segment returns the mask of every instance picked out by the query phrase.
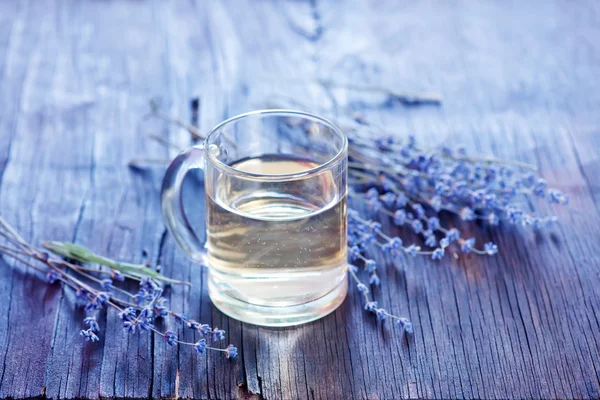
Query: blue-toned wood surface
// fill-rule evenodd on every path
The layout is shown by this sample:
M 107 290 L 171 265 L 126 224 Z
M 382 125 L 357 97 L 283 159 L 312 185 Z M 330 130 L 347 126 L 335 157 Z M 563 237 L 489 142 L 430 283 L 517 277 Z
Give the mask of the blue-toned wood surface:
M 53 398 L 146 397 L 307 399 L 394 398 L 598 398 L 600 394 L 600 173 L 600 3 L 596 1 L 461 1 L 457 2 L 365 1 L 83 1 L 0 1 L 0 214 L 35 244 L 47 239 L 74 241 L 114 258 L 140 263 L 143 249 L 172 277 L 193 281 L 194 287 L 173 287 L 169 294 L 172 308 L 224 329 L 241 351 L 234 363 L 214 354 L 198 357 L 186 348 L 167 348 L 157 336 L 126 336 L 114 311 L 102 317 L 101 341 L 91 346 L 79 338 L 83 315 L 73 307 L 73 293 L 45 285 L 26 267 L 7 258 L 0 261 L 0 397 L 47 396 Z M 199 125 L 204 132 L 226 117 L 267 105 L 278 94 L 342 114 L 348 106 L 361 109 L 372 120 L 403 136 L 413 133 L 422 143 L 463 143 L 470 152 L 513 158 L 535 164 L 549 183 L 571 195 L 571 206 L 557 210 L 538 203 L 538 210 L 559 215 L 561 223 L 542 233 L 505 227 L 492 231 L 472 225 L 464 228 L 481 242 L 493 239 L 500 246 L 500 254 L 492 259 L 471 255 L 434 262 L 421 257 L 382 271 L 383 286 L 374 293 L 381 306 L 412 319 L 416 330 L 410 342 L 365 316 L 355 289 L 338 311 L 319 321 L 291 329 L 263 329 L 229 319 L 211 305 L 206 292 L 206 272 L 188 262 L 173 243 L 161 220 L 158 195 L 164 167 L 133 170 L 125 166 L 131 158 L 165 158 L 175 156 L 161 145 L 143 138 L 144 133 L 157 133 L 184 147 L 190 144 L 187 133 L 156 120 L 144 120 L 150 98 L 157 98 L 168 113 L 190 120 L 190 98 L 200 98 Z M 326 89 L 311 83 L 319 79 L 384 86 L 407 92 L 440 92 L 444 106 L 407 107 L 378 95 Z M 199 186 L 191 180 L 187 199 L 191 201 Z

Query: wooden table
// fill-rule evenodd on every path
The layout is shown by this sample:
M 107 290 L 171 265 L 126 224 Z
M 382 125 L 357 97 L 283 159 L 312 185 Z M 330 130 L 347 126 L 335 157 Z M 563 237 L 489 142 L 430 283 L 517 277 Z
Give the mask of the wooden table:
M 172 306 L 194 318 L 224 328 L 241 353 L 233 363 L 214 353 L 199 357 L 186 348 L 167 348 L 157 336 L 126 336 L 114 311 L 103 316 L 101 341 L 93 345 L 80 340 L 83 312 L 74 310 L 72 292 L 43 284 L 30 269 L 7 258 L 0 262 L 0 397 L 152 397 L 305 399 L 394 398 L 597 398 L 600 394 L 600 207 L 600 3 L 592 1 L 506 2 L 295 1 L 285 2 L 258 1 L 216 2 L 66 1 L 0 2 L 0 213 L 35 244 L 47 239 L 73 241 L 123 261 L 141 262 L 143 248 L 168 276 L 193 281 L 194 287 L 173 287 L 168 294 Z M 555 209 L 536 203 L 537 210 L 558 215 L 562 223 L 542 233 L 505 226 L 493 231 L 473 225 L 463 228 L 482 242 L 493 239 L 501 248 L 498 257 L 461 256 L 434 262 L 423 257 L 384 270 L 382 287 L 374 295 L 383 307 L 412 319 L 416 332 L 408 342 L 390 325 L 381 325 L 364 313 L 355 289 L 337 312 L 315 323 L 291 329 L 263 329 L 227 318 L 210 304 L 206 291 L 206 271 L 190 263 L 174 245 L 162 222 L 158 197 L 164 166 L 128 169 L 131 158 L 169 158 L 176 154 L 143 135 L 152 132 L 185 147 L 190 144 L 188 133 L 155 119 L 143 120 L 152 97 L 169 113 L 190 121 L 190 98 L 200 98 L 198 125 L 203 132 L 231 115 L 265 106 L 282 94 L 323 109 L 323 113 L 334 117 L 353 107 L 403 137 L 412 132 L 423 143 L 465 144 L 467 150 L 534 163 L 549 183 L 571 195 L 571 206 Z M 437 92 L 443 94 L 443 106 L 408 107 L 375 94 L 328 88 L 312 83 L 320 79 L 383 86 L 408 93 Z

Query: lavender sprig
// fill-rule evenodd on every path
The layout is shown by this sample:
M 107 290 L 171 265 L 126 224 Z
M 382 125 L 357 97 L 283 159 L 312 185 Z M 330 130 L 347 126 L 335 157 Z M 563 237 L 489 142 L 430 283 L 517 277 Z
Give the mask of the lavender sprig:
M 208 325 L 196 323 L 185 316 L 167 308 L 167 299 L 162 297 L 163 289 L 160 282 L 189 284 L 168 278 L 147 267 L 138 266 L 134 264 L 121 263 L 98 256 L 79 246 L 66 243 L 51 242 L 53 246 L 48 246 L 52 252 L 56 249 L 78 249 L 77 252 L 69 252 L 69 258 L 91 262 L 101 260 L 100 264 L 111 266 L 110 270 L 95 269 L 77 265 L 56 257 L 45 250 L 29 245 L 0 215 L 0 237 L 5 238 L 6 244 L 0 244 L 0 253 L 9 256 L 39 272 L 48 284 L 59 283 L 75 292 L 76 305 L 84 308 L 88 314 L 83 321 L 87 328 L 80 331 L 80 336 L 86 341 L 95 342 L 100 340 L 97 334 L 101 328 L 96 316 L 101 309 L 112 308 L 118 311 L 119 318 L 123 321 L 123 331 L 130 333 L 141 333 L 151 331 L 163 337 L 168 345 L 190 345 L 200 354 L 207 350 L 223 352 L 228 359 L 237 356 L 237 348 L 231 344 L 225 348 L 209 346 L 203 338 L 205 345 L 180 341 L 174 330 L 159 331 L 154 324 L 159 320 L 171 316 L 176 325 L 184 325 L 215 343 L 225 338 L 225 331 L 218 328 L 212 328 Z M 139 289 L 135 294 L 114 285 L 127 279 L 139 281 Z M 91 273 L 108 275 L 112 278 L 98 278 Z M 59 250 L 57 254 L 64 255 L 63 251 Z M 154 274 L 144 274 L 151 270 Z M 200 346 L 204 351 L 198 352 Z M 76 274 L 68 274 L 69 270 Z

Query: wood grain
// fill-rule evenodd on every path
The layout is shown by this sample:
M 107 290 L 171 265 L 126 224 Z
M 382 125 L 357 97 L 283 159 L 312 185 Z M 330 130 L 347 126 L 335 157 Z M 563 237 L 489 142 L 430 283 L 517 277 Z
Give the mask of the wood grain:
M 8 259 L 0 260 L 0 398 L 48 397 L 53 398 L 146 398 L 150 397 L 303 399 L 396 398 L 594 398 L 600 397 L 600 258 L 597 246 L 600 235 L 600 27 L 597 1 L 497 2 L 249 1 L 219 2 L 58 1 L 0 2 L 0 213 L 33 243 L 47 239 L 74 241 L 114 258 L 140 263 L 143 250 L 172 277 L 193 281 L 194 287 L 173 287 L 168 294 L 173 308 L 227 330 L 230 341 L 238 345 L 241 354 L 233 363 L 211 353 L 200 358 L 185 348 L 166 347 L 158 337 L 125 335 L 113 311 L 101 317 L 101 341 L 92 346 L 79 340 L 83 314 L 73 309 L 74 294 L 42 283 L 29 269 Z M 382 307 L 411 318 L 416 332 L 410 341 L 398 336 L 394 329 L 366 317 L 354 289 L 338 311 L 319 321 L 289 330 L 260 328 L 229 319 L 211 305 L 206 292 L 206 272 L 188 262 L 166 232 L 160 213 L 158 196 L 163 168 L 128 169 L 126 164 L 132 157 L 165 158 L 175 153 L 143 137 L 144 132 L 158 134 L 186 148 L 190 143 L 186 132 L 146 118 L 150 98 L 156 98 L 164 109 L 189 121 L 195 118 L 202 132 L 229 116 L 273 104 L 278 96 L 289 96 L 332 117 L 356 109 L 402 136 L 413 134 L 424 143 L 462 143 L 471 151 L 535 163 L 544 178 L 571 196 L 571 206 L 555 209 L 540 203 L 531 205 L 542 212 L 558 214 L 562 223 L 545 232 L 504 227 L 494 231 L 449 220 L 478 239 L 497 241 L 501 251 L 497 257 L 462 256 L 437 262 L 419 258 L 388 266 L 374 295 Z M 326 88 L 312 83 L 319 79 L 387 86 L 401 92 L 442 92 L 443 106 L 406 107 L 381 95 Z M 201 222 L 203 202 L 199 180 L 189 179 L 186 201 Z M 190 99 L 200 99 L 198 114 L 191 116 Z

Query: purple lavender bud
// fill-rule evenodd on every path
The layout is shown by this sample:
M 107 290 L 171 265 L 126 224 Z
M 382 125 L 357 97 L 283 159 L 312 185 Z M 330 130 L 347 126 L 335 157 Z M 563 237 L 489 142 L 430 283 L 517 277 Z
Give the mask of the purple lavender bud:
M 226 354 L 226 358 L 231 359 L 229 358 L 234 358 L 237 356 L 238 352 L 238 350 L 234 345 L 230 344 L 226 349 L 225 354 Z
M 430 201 L 430 206 L 437 212 L 439 212 L 442 208 L 442 200 L 440 196 L 434 196 Z
M 219 340 L 223 340 L 225 337 L 225 331 L 223 330 L 221 330 L 215 327 L 212 332 L 213 336 L 212 340 L 215 341 Z
M 98 336 L 90 329 L 86 330 L 81 330 L 80 332 L 80 336 L 81 336 L 86 340 L 84 341 L 89 341 L 94 342 L 99 340 Z
M 374 273 L 370 275 L 369 282 L 370 285 L 379 286 L 381 282 L 380 279 L 376 273 Z
M 506 215 L 509 222 L 509 223 L 513 224 L 517 224 L 521 223 L 523 218 L 523 211 L 515 207 L 507 207 L 506 211 Z
M 134 303 L 138 304 L 142 304 L 144 301 L 147 295 L 147 293 L 146 289 L 142 288 L 140 288 L 138 292 L 133 296 L 133 299 Z
M 371 259 L 370 259 L 365 262 L 365 267 L 367 271 L 367 272 L 371 273 L 375 271 L 377 267 L 377 265 L 375 261 Z
M 96 297 L 96 301 L 99 307 L 106 307 L 108 304 L 109 299 L 110 301 L 110 294 L 106 292 L 99 292 Z
M 392 247 L 389 242 L 388 243 L 384 243 L 381 247 L 383 253 L 386 254 L 390 254 L 392 249 Z
M 109 291 L 113 283 L 113 281 L 112 280 L 107 278 L 100 281 L 100 285 L 103 290 L 108 291 Z
M 140 332 L 145 331 L 149 331 L 154 328 L 154 326 L 150 321 L 149 319 L 144 319 L 139 322 L 139 326 Z
M 425 211 L 421 204 L 417 203 L 416 203 L 412 205 L 412 209 L 413 209 L 417 217 L 417 218 L 422 219 L 425 215 Z
M 131 333 L 135 333 L 137 325 L 137 321 L 133 320 L 128 320 L 123 322 L 123 328 L 126 332 Z
M 380 308 L 375 311 L 376 315 L 378 321 L 382 321 L 386 319 L 387 315 L 387 313 L 385 309 Z
M 470 253 L 472 250 L 475 244 L 476 240 L 475 238 L 471 238 L 464 240 L 461 246 L 461 252 L 466 253 Z
M 492 242 L 489 242 L 484 245 L 484 251 L 489 255 L 493 255 L 497 254 L 498 250 L 498 249 L 497 245 Z
M 401 210 L 396 210 L 394 214 L 394 218 L 393 221 L 395 225 L 400 226 L 404 224 L 406 220 L 406 213 L 404 210 L 400 209 Z
M 198 330 L 198 329 L 200 326 L 200 324 L 194 320 L 193 319 L 189 319 L 186 324 L 189 329 Z
M 370 228 L 372 233 L 376 233 L 381 231 L 382 226 L 381 223 L 377 222 L 371 222 L 369 225 Z
M 429 230 L 424 232 L 425 240 L 425 245 L 429 247 L 435 247 L 437 244 L 437 240 L 435 236 L 432 231 Z
M 427 224 L 429 229 L 433 231 L 437 230 L 440 226 L 440 222 L 439 218 L 435 217 L 431 217 L 430 219 L 429 217 Z
M 446 235 L 447 239 L 448 237 L 449 242 L 452 242 L 458 240 L 460 237 L 460 232 L 458 229 L 454 228 L 451 228 Z
M 487 220 L 490 225 L 491 225 L 495 226 L 499 224 L 499 220 L 498 216 L 494 213 L 493 212 L 489 214 L 488 213 Z
M 420 250 L 421 250 L 420 246 L 418 246 L 413 244 L 411 245 L 405 249 L 405 253 L 409 254 L 411 256 L 415 257 Z
M 443 258 L 444 254 L 444 248 L 436 248 L 433 252 L 431 256 L 432 259 L 435 260 L 439 260 Z
M 368 294 L 369 292 L 368 288 L 364 284 L 360 283 L 358 284 L 357 285 L 357 289 L 360 293 L 364 294 Z
M 96 332 L 100 330 L 99 326 L 95 317 L 87 317 L 84 319 L 84 323 L 88 325 L 90 331 Z
M 421 221 L 417 219 L 414 219 L 411 224 L 414 231 L 417 234 L 421 232 L 423 228 L 423 225 Z
M 377 189 L 375 188 L 370 188 L 366 193 L 366 198 L 370 200 L 373 199 L 377 199 L 377 198 L 379 195 L 379 193 Z
M 543 179 L 538 179 L 538 180 L 535 184 L 532 189 L 534 194 L 540 197 L 545 197 L 546 193 L 547 186 L 547 182 Z
M 396 207 L 399 208 L 403 208 L 408 204 L 409 200 L 407 196 L 403 193 L 400 193 L 396 195 Z
M 164 339 L 167 343 L 167 344 L 171 346 L 175 346 L 177 344 L 178 338 L 176 334 L 172 331 L 166 331 L 164 335 Z
M 118 314 L 121 319 L 125 321 L 136 318 L 136 311 L 135 309 L 131 307 L 128 307 Z
M 398 237 L 393 237 L 389 242 L 390 245 L 392 249 L 397 250 L 398 250 L 402 247 L 403 243 L 403 241 Z
M 364 307 L 365 311 L 371 312 L 375 312 L 378 306 L 376 301 L 370 301 L 366 303 Z
M 171 311 L 170 314 L 175 320 L 176 322 L 181 323 L 186 323 L 188 319 L 187 318 L 185 315 L 177 313 Z
M 376 198 L 372 198 L 374 199 L 369 199 L 367 205 L 368 209 L 373 213 L 377 213 L 382 207 L 382 203 Z
M 125 275 L 121 273 L 121 272 L 117 270 L 111 269 L 110 274 L 111 274 L 111 278 L 115 281 L 121 281 L 121 282 L 125 280 Z
M 471 221 L 475 219 L 475 215 L 472 209 L 468 207 L 463 207 L 460 212 L 460 216 L 463 221 Z
M 194 344 L 194 350 L 195 350 L 197 354 L 203 354 L 205 353 L 207 348 L 207 344 L 206 339 L 203 338 Z
M 413 328 L 412 324 L 408 319 L 404 318 L 399 318 L 397 321 L 397 325 L 401 328 L 403 329 L 406 334 L 411 335 L 413 332 Z
M 445 249 L 445 248 L 449 246 L 450 242 L 448 238 L 449 237 L 445 237 L 440 240 L 440 244 L 441 248 Z
M 568 204 L 568 196 L 555 189 L 552 189 L 548 191 L 548 192 L 550 196 L 550 203 L 561 204 Z
M 212 328 L 207 324 L 201 324 L 198 329 L 199 332 L 204 335 L 208 335 L 210 332 L 211 334 Z
M 386 207 L 390 208 L 394 206 L 397 197 L 395 193 L 391 192 L 388 192 L 381 196 L 381 200 L 386 206 Z

